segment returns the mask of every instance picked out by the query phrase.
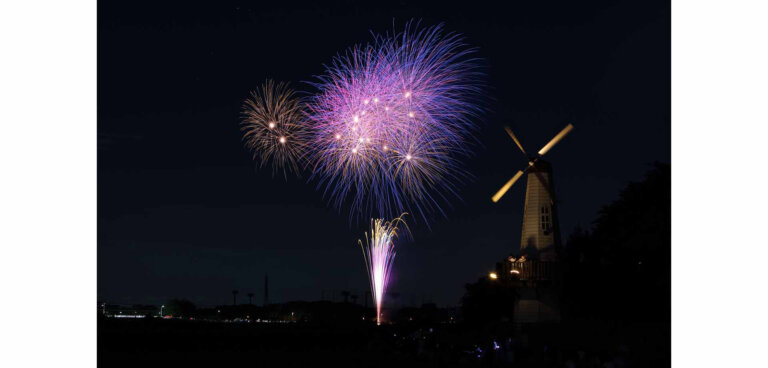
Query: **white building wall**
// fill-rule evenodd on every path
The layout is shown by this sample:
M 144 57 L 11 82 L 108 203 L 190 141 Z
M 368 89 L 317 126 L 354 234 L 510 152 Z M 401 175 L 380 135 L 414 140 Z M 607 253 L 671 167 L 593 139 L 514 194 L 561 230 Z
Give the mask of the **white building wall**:
M 527 178 L 526 193 L 521 242 L 521 250 L 525 252 L 535 251 L 539 252 L 550 249 L 555 246 L 554 221 L 555 221 L 552 209 L 553 202 L 545 185 L 536 173 L 528 173 Z M 548 208 L 548 212 L 550 228 L 547 234 L 542 227 L 542 208 Z M 546 181 L 550 181 L 549 173 L 543 172 L 539 172 L 540 176 Z

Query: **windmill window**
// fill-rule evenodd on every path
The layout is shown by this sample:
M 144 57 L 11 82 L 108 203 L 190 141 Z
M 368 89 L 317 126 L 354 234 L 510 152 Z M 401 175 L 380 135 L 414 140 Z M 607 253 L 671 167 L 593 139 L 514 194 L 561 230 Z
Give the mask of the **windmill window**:
M 552 225 L 551 216 L 551 210 L 549 206 L 544 206 L 542 207 L 541 208 L 541 227 L 545 234 L 548 234 L 551 229 L 551 223 Z

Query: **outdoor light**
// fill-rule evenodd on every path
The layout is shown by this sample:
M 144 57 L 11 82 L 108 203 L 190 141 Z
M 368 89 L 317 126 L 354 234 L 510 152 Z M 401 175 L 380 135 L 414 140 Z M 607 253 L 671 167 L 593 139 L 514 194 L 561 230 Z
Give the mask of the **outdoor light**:
M 497 280 L 498 276 L 496 273 L 492 272 L 489 275 L 490 278 L 495 280 L 496 278 Z

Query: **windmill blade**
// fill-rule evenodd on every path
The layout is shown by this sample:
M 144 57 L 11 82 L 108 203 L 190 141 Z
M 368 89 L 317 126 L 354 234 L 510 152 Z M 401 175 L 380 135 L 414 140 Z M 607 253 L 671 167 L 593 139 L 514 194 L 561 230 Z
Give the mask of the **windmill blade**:
M 523 147 L 509 126 L 505 126 L 504 129 L 513 140 L 522 152 L 523 154 L 527 156 L 527 154 Z
M 541 149 L 538 153 L 541 157 L 542 156 L 547 153 L 550 149 L 567 135 L 574 128 L 572 124 L 569 124 L 560 132 Z
M 495 203 L 499 201 L 500 199 L 510 188 L 523 174 L 523 173 L 524 172 L 519 170 L 498 192 L 492 197 L 492 201 Z

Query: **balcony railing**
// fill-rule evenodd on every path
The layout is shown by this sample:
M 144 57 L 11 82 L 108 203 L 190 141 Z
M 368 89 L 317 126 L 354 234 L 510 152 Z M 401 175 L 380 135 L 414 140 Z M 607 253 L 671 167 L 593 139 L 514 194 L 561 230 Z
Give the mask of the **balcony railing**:
M 522 262 L 517 261 L 513 262 L 506 260 L 502 262 L 501 273 L 504 278 L 508 278 L 522 280 L 531 280 L 535 281 L 552 280 L 554 279 L 557 272 L 558 263 L 556 262 L 541 261 L 535 260 L 526 260 Z

